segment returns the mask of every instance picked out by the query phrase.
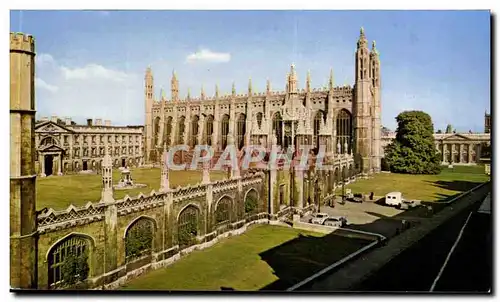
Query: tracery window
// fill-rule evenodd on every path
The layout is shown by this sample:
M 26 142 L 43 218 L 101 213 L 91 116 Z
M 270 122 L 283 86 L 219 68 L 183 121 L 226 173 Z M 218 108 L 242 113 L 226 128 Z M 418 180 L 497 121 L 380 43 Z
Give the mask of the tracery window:
M 190 205 L 183 210 L 179 216 L 178 225 L 178 237 L 180 245 L 189 245 L 194 243 L 195 238 L 198 234 L 198 230 L 199 210 L 194 206 Z
M 246 131 L 246 119 L 245 115 L 241 113 L 238 117 L 237 120 L 237 129 L 236 144 L 238 149 L 240 149 L 243 147 L 244 143 L 244 138 Z
M 198 126 L 199 119 L 198 115 L 194 115 L 191 120 L 191 138 L 190 136 L 191 147 L 194 148 L 194 147 L 197 143 L 199 127 Z
M 215 216 L 216 224 L 229 221 L 230 219 L 230 206 L 231 200 L 227 197 L 223 197 L 217 204 L 217 206 L 215 212 Z
M 277 139 L 277 143 L 279 146 L 283 146 L 282 141 L 283 125 L 283 121 L 280 112 L 276 112 L 273 116 L 272 123 L 273 130 L 276 135 Z M 273 137 L 271 140 L 272 141 Z
M 214 119 L 213 115 L 208 115 L 206 118 L 206 122 L 204 134 L 203 142 L 210 146 L 212 145 L 212 141 L 213 127 Z
M 179 118 L 178 125 L 177 123 L 178 128 L 176 140 L 177 145 L 178 144 L 183 144 L 183 139 L 185 128 L 185 118 L 186 117 L 182 116 Z
M 261 112 L 258 112 L 256 115 L 257 123 L 259 128 L 263 127 L 262 126 L 262 124 L 263 114 Z
M 88 259 L 89 247 L 89 240 L 82 236 L 77 235 L 73 235 L 58 243 L 56 246 L 52 247 L 48 255 L 48 282 L 50 286 L 54 286 L 68 284 L 72 284 L 87 279 L 89 271 Z
M 318 151 L 319 149 L 320 141 L 319 130 L 320 132 L 320 127 L 324 119 L 325 114 L 324 111 L 320 110 L 319 109 L 315 116 L 314 121 L 313 128 L 313 132 L 315 144 L 315 147 Z
M 229 115 L 225 114 L 224 114 L 221 121 L 221 148 L 224 149 L 226 148 L 227 144 L 227 137 L 229 130 Z
M 351 113 L 344 109 L 342 109 L 338 114 L 336 121 L 337 139 L 336 150 L 338 152 L 337 147 L 340 142 L 340 153 L 342 154 L 346 153 L 350 153 L 351 148 L 352 126 L 352 118 Z M 347 144 L 347 149 L 345 148 L 345 144 Z
M 169 146 L 171 145 L 170 138 L 172 130 L 172 117 L 170 116 L 168 117 L 167 118 L 165 124 L 165 131 L 164 140 Z M 136 143 L 138 140 L 136 136 L 136 138 Z
M 253 189 L 252 189 L 246 194 L 245 201 L 245 213 L 255 213 L 257 210 L 258 212 L 258 193 Z
M 139 257 L 152 252 L 152 248 L 153 243 L 154 227 L 154 223 L 151 219 L 145 218 L 140 218 L 131 225 L 126 232 L 125 245 L 126 258 L 131 259 Z

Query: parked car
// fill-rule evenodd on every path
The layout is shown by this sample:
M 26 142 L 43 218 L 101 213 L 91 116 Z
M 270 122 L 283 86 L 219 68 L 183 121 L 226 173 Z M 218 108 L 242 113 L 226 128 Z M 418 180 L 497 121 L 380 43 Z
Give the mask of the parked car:
M 418 200 L 404 200 L 404 198 L 399 206 L 400 209 L 407 209 L 416 207 L 420 206 L 420 201 Z
M 400 192 L 392 192 L 385 195 L 385 204 L 390 206 L 394 206 L 398 207 L 401 204 L 402 200 L 402 193 Z
M 342 216 L 337 216 L 339 217 L 329 217 L 326 219 L 325 219 L 323 224 L 327 226 L 342 227 L 348 224 L 347 220 L 346 218 Z
M 328 214 L 324 213 L 316 213 L 312 215 L 312 219 L 311 217 L 310 223 L 317 224 L 318 224 L 322 225 L 324 222 L 329 216 Z
M 360 203 L 364 202 L 364 199 L 362 194 L 360 193 L 356 193 L 358 194 L 354 194 L 353 196 L 350 200 L 351 202 Z

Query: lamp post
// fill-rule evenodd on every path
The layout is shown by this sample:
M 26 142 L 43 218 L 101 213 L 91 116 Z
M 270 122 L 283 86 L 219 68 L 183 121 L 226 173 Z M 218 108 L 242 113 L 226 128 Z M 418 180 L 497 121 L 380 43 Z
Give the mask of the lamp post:
M 345 201 L 345 169 L 342 169 L 342 200 L 344 204 Z
M 320 212 L 320 206 L 321 202 L 320 199 L 320 195 L 318 191 L 319 187 L 319 179 L 317 174 L 315 172 L 315 198 L 317 198 L 318 202 L 318 212 Z

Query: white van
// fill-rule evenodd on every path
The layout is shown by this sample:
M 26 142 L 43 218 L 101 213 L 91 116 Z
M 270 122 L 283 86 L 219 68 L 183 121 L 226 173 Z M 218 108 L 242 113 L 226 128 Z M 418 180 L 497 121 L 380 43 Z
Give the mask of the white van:
M 386 194 L 385 199 L 386 206 L 387 205 L 394 206 L 398 206 L 401 204 L 402 200 L 402 193 L 400 192 L 393 192 Z

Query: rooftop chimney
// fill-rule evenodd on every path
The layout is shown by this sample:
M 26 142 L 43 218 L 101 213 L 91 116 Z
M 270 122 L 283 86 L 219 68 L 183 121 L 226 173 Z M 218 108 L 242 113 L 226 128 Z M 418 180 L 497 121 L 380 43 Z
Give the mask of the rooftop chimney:
M 95 126 L 102 126 L 102 119 L 95 119 Z
M 109 120 L 105 120 L 105 126 L 111 126 L 111 121 Z
M 87 119 L 87 126 L 91 127 L 92 125 L 92 119 Z
M 57 123 L 57 121 L 58 117 L 56 116 L 51 116 L 51 122 L 56 123 Z
M 71 125 L 71 118 L 67 117 L 65 119 L 65 125 Z

